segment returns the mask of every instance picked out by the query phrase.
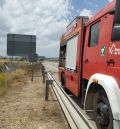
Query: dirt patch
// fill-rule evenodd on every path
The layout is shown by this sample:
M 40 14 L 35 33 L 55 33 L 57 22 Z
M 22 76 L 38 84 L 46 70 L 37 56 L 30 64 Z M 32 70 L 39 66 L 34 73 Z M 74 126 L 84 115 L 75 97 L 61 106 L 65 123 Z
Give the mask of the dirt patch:
M 44 102 L 44 86 L 42 83 L 42 79 L 43 78 L 39 77 L 34 78 L 34 82 L 31 82 L 30 79 L 32 78 L 25 77 L 24 80 L 23 84 L 17 83 L 19 84 L 15 84 L 13 87 L 10 87 L 6 94 L 0 96 L 0 129 L 69 129 L 68 125 L 66 121 L 58 103 L 54 98 L 53 95 L 50 95 L 50 100 L 46 102 L 45 100 Z

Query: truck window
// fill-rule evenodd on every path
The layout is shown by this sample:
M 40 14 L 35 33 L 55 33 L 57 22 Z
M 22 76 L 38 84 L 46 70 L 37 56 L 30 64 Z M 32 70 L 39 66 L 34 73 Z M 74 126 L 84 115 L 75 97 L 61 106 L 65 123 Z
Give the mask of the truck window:
M 100 26 L 100 22 L 97 22 L 97 23 L 91 26 L 90 31 L 89 43 L 88 46 L 91 47 L 96 46 L 98 43 L 99 38 Z
M 114 42 L 112 43 L 120 41 L 120 25 L 118 24 L 119 25 L 114 25 L 112 31 L 112 39 L 110 39 Z
M 65 67 L 66 55 L 66 45 L 62 46 L 60 46 L 60 50 L 59 63 L 59 67 Z

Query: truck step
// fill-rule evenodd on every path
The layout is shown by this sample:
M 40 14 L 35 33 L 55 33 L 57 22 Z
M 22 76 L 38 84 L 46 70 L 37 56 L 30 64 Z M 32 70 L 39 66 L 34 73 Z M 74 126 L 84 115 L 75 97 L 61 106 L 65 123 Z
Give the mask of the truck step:
M 88 113 L 96 112 L 94 110 L 84 110 Z

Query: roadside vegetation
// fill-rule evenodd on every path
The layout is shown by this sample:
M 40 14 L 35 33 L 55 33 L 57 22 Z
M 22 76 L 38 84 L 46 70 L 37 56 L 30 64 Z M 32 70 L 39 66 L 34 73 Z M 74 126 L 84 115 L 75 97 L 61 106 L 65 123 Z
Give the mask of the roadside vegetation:
M 0 73 L 0 96 L 5 94 L 9 88 L 13 87 L 11 86 L 19 85 L 24 82 L 26 73 L 25 74 L 25 70 L 21 69 L 18 69 L 10 73 Z
M 5 94 L 9 88 L 16 85 L 20 85 L 21 83 L 25 82 L 26 77 L 28 76 L 28 72 L 30 68 L 29 69 L 30 65 L 29 67 L 28 62 L 26 63 L 23 61 L 17 63 L 16 61 L 14 64 L 11 65 L 9 62 L 6 63 L 8 67 L 11 67 L 12 66 L 11 70 L 12 68 L 12 70 L 4 72 L 5 71 L 0 71 L 0 96 Z M 0 60 L 0 65 L 1 67 L 4 66 L 3 60 L 2 63 Z
M 0 73 L 0 87 L 3 86 L 7 85 L 6 84 L 7 78 L 7 74 L 3 73 Z

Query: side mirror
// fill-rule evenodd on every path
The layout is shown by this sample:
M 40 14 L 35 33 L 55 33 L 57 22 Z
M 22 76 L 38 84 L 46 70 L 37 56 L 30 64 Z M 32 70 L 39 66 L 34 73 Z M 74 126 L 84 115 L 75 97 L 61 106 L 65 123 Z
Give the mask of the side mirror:
M 120 41 L 120 25 L 117 25 L 113 26 L 112 34 L 112 38 L 110 39 L 113 41 Z
M 114 23 L 116 24 L 120 24 L 120 0 L 116 0 L 115 15 Z

